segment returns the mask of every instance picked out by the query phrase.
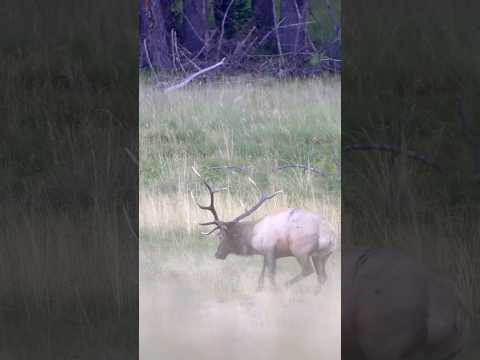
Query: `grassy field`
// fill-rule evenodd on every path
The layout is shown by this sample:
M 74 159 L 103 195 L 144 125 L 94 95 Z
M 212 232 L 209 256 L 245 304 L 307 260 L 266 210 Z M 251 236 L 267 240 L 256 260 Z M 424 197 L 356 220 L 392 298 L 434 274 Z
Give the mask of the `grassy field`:
M 206 191 L 190 169 L 193 165 L 211 182 L 218 186 L 231 185 L 230 191 L 218 194 L 217 206 L 221 219 L 230 219 L 255 202 L 260 193 L 247 179 L 251 176 L 262 191 L 271 192 L 282 189 L 284 194 L 273 199 L 256 212 L 252 218 L 257 218 L 279 207 L 303 207 L 321 212 L 339 234 L 340 228 L 340 170 L 336 165 L 340 143 L 340 83 L 338 79 L 322 79 L 284 83 L 272 80 L 240 78 L 202 85 L 166 95 L 154 89 L 144 79 L 140 88 L 140 201 L 139 210 L 140 244 L 140 357 L 146 360 L 160 357 L 214 359 L 253 357 L 257 359 L 289 358 L 300 355 L 307 359 L 325 356 L 332 359 L 340 358 L 340 252 L 335 253 L 327 266 L 329 279 L 320 295 L 314 296 L 315 277 L 308 278 L 290 290 L 255 292 L 257 278 L 261 265 L 261 257 L 246 258 L 231 256 L 222 262 L 213 257 L 217 241 L 200 235 L 199 222 L 210 218 L 194 204 L 190 191 L 201 201 L 206 201 Z M 298 273 L 298 265 L 291 259 L 281 259 L 278 264 L 278 279 L 280 284 Z M 323 172 L 325 176 L 296 169 L 273 170 L 287 163 L 303 163 Z M 246 172 L 234 172 L 214 167 L 232 165 L 244 167 Z

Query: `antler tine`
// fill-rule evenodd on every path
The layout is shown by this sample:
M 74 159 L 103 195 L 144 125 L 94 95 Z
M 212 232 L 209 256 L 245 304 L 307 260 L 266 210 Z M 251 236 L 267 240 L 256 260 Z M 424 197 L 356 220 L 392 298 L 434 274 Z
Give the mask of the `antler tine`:
M 267 196 L 265 193 L 262 193 L 260 198 L 256 204 L 251 208 L 245 212 L 234 219 L 233 222 L 238 222 L 245 218 L 249 216 L 254 212 L 266 201 L 271 199 L 277 195 L 284 192 L 281 190 Z
M 198 224 L 202 226 L 214 225 L 218 225 L 217 222 L 213 221 L 209 222 L 201 223 Z
M 203 179 L 199 172 L 192 166 L 192 169 L 195 174 L 199 177 L 207 188 L 209 192 L 210 196 L 210 204 L 206 206 L 200 204 L 195 199 L 195 201 L 199 207 L 203 210 L 207 210 L 211 212 L 214 218 L 214 222 L 204 223 L 204 224 L 208 225 L 212 225 L 214 224 L 218 226 L 220 222 L 218 215 L 214 206 L 214 194 L 218 192 L 224 190 L 222 189 L 212 189 L 212 188 L 205 179 Z M 192 192 L 192 196 L 193 198 L 193 194 Z
M 217 226 L 211 230 L 207 232 L 201 232 L 201 234 L 207 236 L 205 235 L 209 235 L 220 228 L 221 227 Z

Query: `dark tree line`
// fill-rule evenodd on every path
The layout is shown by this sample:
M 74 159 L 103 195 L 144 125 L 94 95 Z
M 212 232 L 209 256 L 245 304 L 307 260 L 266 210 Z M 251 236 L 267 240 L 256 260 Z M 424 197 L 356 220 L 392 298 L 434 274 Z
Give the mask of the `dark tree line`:
M 336 37 L 323 44 L 315 44 L 311 39 L 308 25 L 312 20 L 309 0 L 139 0 L 139 22 L 140 26 L 139 49 L 139 64 L 141 68 L 150 68 L 156 70 L 178 71 L 197 70 L 226 58 L 226 66 L 230 69 L 240 71 L 284 72 L 289 73 L 315 73 L 326 70 L 340 71 L 340 28 L 336 25 Z

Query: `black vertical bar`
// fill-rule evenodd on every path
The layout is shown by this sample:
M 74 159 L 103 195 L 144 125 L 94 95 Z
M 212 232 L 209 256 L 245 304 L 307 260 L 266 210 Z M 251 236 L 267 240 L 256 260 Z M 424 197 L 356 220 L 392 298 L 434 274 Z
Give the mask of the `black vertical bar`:
M 57 1 L 42 2 L 29 0 L 20 2 L 10 1 L 2 3 L 0 46 L 0 116 L 2 120 L 1 138 L 0 251 L 0 359 L 138 359 L 138 167 L 137 163 L 138 143 L 138 23 L 137 1 Z

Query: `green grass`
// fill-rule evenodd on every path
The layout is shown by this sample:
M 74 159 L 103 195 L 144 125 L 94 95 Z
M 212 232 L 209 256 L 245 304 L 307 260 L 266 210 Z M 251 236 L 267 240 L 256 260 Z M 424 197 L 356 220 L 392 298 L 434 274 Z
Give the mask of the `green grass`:
M 161 181 L 165 192 L 177 190 L 178 171 L 185 171 L 179 166 L 186 158 L 192 165 L 197 160 L 202 167 L 225 165 L 250 166 L 258 171 L 259 185 L 266 185 L 265 180 L 274 175 L 271 170 L 276 166 L 292 162 L 308 164 L 330 175 L 317 181 L 319 191 L 330 193 L 340 191 L 339 176 L 334 163 L 335 155 L 339 153 L 340 130 L 339 114 L 340 105 L 338 84 L 331 80 L 297 81 L 279 85 L 273 80 L 263 83 L 245 82 L 241 80 L 227 80 L 223 85 L 209 84 L 169 95 L 165 95 L 146 86 L 141 89 L 140 101 L 141 155 L 140 180 L 144 190 L 154 188 Z M 292 176 L 293 171 L 286 170 L 278 179 Z M 207 170 L 207 175 L 220 177 L 226 174 L 215 174 Z

